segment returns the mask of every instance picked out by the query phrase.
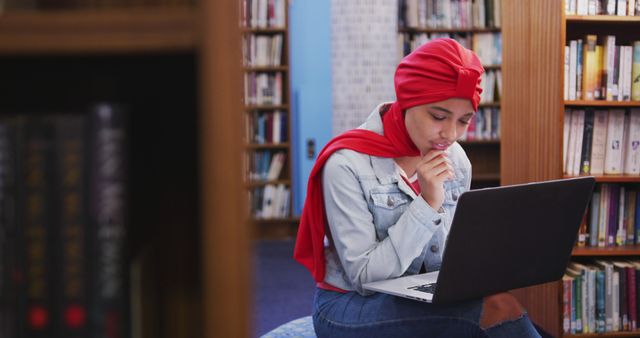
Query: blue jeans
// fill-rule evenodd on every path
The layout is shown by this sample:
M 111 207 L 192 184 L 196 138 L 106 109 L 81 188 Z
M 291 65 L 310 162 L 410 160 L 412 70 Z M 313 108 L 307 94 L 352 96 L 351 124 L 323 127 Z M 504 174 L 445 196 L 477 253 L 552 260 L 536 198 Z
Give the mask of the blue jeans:
M 482 300 L 476 300 L 450 305 L 435 305 L 379 293 L 364 297 L 355 292 L 349 292 L 345 294 L 321 289 L 317 289 L 314 299 L 314 311 L 313 315 L 314 327 L 317 336 L 337 338 L 342 337 L 453 337 L 507 337 L 511 338 L 540 337 L 533 325 L 526 314 L 516 320 L 504 322 L 487 329 L 482 329 L 479 324 L 482 308 Z

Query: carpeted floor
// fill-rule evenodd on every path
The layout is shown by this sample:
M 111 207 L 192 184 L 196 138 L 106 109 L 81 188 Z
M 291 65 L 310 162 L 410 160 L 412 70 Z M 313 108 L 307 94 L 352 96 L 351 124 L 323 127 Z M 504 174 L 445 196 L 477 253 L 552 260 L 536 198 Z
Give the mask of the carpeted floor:
M 254 263 L 255 267 L 254 278 L 254 333 L 257 338 L 284 323 L 297 318 L 310 315 L 312 310 L 312 299 L 315 288 L 312 278 L 304 268 L 293 260 L 294 240 L 267 240 L 255 242 L 254 247 Z
M 254 280 L 254 336 L 259 337 L 282 324 L 297 318 L 303 317 L 311 314 L 312 299 L 315 288 L 313 281 L 308 272 L 300 265 L 295 262 L 292 257 L 294 244 L 294 240 L 269 240 L 254 242 L 254 263 L 255 267 Z M 549 334 L 542 333 L 544 338 L 552 338 Z

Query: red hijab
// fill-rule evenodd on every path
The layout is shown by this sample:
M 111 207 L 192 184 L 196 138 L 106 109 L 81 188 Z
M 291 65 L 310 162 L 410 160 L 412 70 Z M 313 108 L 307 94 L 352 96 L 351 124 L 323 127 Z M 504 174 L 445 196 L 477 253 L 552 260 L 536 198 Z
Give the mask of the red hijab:
M 468 98 L 476 111 L 481 94 L 480 79 L 484 70 L 476 54 L 463 47 L 453 39 L 435 39 L 423 45 L 402 60 L 396 70 L 394 80 L 397 99 L 383 116 L 384 136 L 368 130 L 356 129 L 348 131 L 332 139 L 319 154 L 309 178 L 306 199 L 302 214 L 293 257 L 308 269 L 316 282 L 323 282 L 325 274 L 324 239 L 327 226 L 321 179 L 323 167 L 329 157 L 337 150 L 348 149 L 375 156 L 392 158 L 408 156 L 419 156 L 420 152 L 410 138 L 404 123 L 404 110 L 416 106 L 445 100 L 451 98 Z

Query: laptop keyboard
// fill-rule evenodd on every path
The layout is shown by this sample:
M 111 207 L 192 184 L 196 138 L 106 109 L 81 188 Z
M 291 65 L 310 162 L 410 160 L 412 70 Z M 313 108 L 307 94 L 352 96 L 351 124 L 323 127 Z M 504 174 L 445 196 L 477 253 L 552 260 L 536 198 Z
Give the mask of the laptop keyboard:
M 412 289 L 414 290 L 432 294 L 435 292 L 436 284 L 437 283 L 429 283 L 427 284 L 410 287 L 407 289 Z

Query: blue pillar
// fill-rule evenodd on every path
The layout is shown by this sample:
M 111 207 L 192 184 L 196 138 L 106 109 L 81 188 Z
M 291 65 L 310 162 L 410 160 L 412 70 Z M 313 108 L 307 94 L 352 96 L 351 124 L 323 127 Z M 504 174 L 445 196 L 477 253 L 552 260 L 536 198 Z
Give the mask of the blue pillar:
M 293 0 L 289 9 L 291 86 L 293 123 L 292 127 L 293 165 L 293 205 L 295 214 L 300 215 L 304 202 L 308 177 L 318 153 L 330 139 L 332 135 L 332 91 L 331 68 L 331 21 L 330 0 Z M 307 145 L 309 141 L 315 142 L 315 155 L 309 159 Z

